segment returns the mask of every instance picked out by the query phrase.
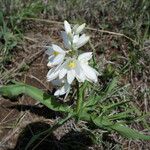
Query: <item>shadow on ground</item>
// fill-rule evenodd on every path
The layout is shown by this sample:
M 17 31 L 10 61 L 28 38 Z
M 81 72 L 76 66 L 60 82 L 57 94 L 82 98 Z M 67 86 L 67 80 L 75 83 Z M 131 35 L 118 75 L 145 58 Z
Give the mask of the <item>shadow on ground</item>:
M 48 131 L 51 127 L 51 125 L 43 121 L 44 122 L 40 121 L 36 122 L 33 122 L 27 125 L 23 128 L 21 132 L 16 138 L 15 142 L 15 146 L 11 147 L 11 149 L 6 149 L 9 150 L 88 150 L 91 146 L 93 150 L 97 150 L 102 149 L 102 147 L 107 150 L 107 149 L 111 149 L 117 145 L 119 145 L 111 138 L 109 138 L 109 135 L 105 134 L 102 139 L 103 142 L 97 145 L 95 145 L 87 132 L 79 132 L 72 130 L 71 131 L 66 133 L 65 128 L 63 129 L 58 129 L 58 132 L 54 134 Z M 40 104 L 38 105 L 34 105 L 16 104 L 12 104 L 11 102 L 11 105 L 7 105 L 5 108 L 16 110 L 19 112 L 24 111 L 28 111 L 32 114 L 34 114 L 37 116 L 50 119 L 54 119 L 54 120 L 58 117 L 63 117 L 63 115 L 57 112 L 53 111 L 46 107 Z M 31 143 L 33 144 L 28 144 L 33 140 L 34 138 L 34 142 Z M 62 135 L 60 134 L 65 133 L 59 138 L 59 134 Z
M 22 111 L 31 111 L 29 112 L 35 114 L 39 116 L 43 116 L 44 118 L 53 119 L 54 119 L 59 116 L 59 117 L 63 115 L 58 112 L 54 112 L 56 111 L 51 110 L 48 108 L 42 105 L 41 106 L 39 105 L 30 105 L 18 104 L 14 104 L 16 105 L 12 105 L 6 108 L 13 109 L 15 109 L 19 111 L 19 112 Z
M 92 145 L 92 140 L 88 137 L 86 133 L 80 132 L 71 131 L 63 136 L 59 141 L 54 134 L 45 133 L 40 136 L 27 148 L 27 146 L 30 140 L 34 138 L 32 137 L 36 138 L 36 135 L 50 129 L 50 125 L 42 122 L 35 122 L 27 125 L 20 134 L 17 141 L 16 146 L 12 149 L 10 150 L 78 150 L 76 149 L 83 150 L 87 150 L 88 148 L 88 146 Z
M 90 145 L 91 147 L 93 143 L 91 138 L 89 137 L 87 133 L 83 132 L 79 132 L 71 130 L 69 133 L 66 133 L 59 139 L 57 134 L 55 133 L 55 134 L 48 132 L 44 132 L 51 128 L 51 125 L 47 123 L 40 121 L 36 122 L 33 122 L 25 126 L 22 130 L 17 139 L 15 147 L 7 150 L 78 150 L 76 149 L 83 150 L 87 150 Z M 53 111 L 42 105 L 31 105 L 17 104 L 13 104 L 9 106 L 7 106 L 8 109 L 17 110 L 18 112 L 23 111 L 28 111 L 32 114 L 33 114 L 44 117 L 45 118 L 51 119 L 55 119 L 58 117 L 63 117 L 63 115 L 57 112 Z M 35 141 L 31 144 L 28 143 L 32 140 L 30 139 L 35 139 Z M 58 132 L 58 134 L 61 134 L 61 132 L 66 132 L 60 129 Z M 40 134 L 42 134 L 37 138 L 35 137 Z M 27 145 L 29 144 L 29 146 L 27 149 Z

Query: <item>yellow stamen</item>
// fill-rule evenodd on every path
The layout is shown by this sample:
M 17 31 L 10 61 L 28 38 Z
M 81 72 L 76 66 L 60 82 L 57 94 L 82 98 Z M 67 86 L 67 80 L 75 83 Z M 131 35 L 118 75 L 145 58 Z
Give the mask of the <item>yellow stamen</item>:
M 57 56 L 59 53 L 60 52 L 54 51 L 53 54 L 55 56 Z
M 72 69 L 76 67 L 76 65 L 75 61 L 71 61 L 68 63 L 68 67 Z

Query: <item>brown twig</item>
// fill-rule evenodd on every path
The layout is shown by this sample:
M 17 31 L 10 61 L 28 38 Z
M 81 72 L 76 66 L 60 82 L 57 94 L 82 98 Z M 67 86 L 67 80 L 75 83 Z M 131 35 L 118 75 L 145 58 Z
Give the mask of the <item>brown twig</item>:
M 102 30 L 89 27 L 85 28 L 92 31 L 94 31 L 104 33 L 110 34 L 113 35 L 120 36 L 124 37 L 132 42 L 137 45 L 139 44 L 139 43 L 131 38 L 124 34 L 110 31 L 106 30 Z
M 90 27 L 86 27 L 87 31 L 88 30 L 104 33 L 114 35 L 123 37 L 129 40 L 134 43 L 134 44 L 139 45 L 139 43 L 133 39 L 122 33 L 112 32 L 113 31 L 103 30 L 97 29 Z M 33 18 L 24 18 L 24 20 L 30 20 L 42 22 L 53 24 L 63 25 L 63 22 L 49 20 L 45 19 Z

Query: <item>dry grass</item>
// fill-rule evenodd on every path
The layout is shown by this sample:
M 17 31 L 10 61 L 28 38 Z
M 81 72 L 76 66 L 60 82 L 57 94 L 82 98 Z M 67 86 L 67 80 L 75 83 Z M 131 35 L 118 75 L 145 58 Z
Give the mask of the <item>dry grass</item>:
M 44 4 L 42 0 L 37 2 L 43 3 L 42 7 L 35 7 L 36 9 L 32 7 L 27 7 L 27 9 L 20 10 L 16 10 L 16 6 L 14 1 L 14 8 L 12 16 L 15 23 L 13 27 L 11 24 L 9 19 L 11 12 L 10 8 L 4 7 L 8 5 L 3 2 L 3 9 L 4 13 L 9 8 L 9 15 L 4 14 L 4 20 L 7 24 L 8 30 L 0 38 L 1 46 L 2 44 L 0 55 L 0 63 L 1 68 L 0 81 L 1 84 L 7 83 L 12 79 L 18 79 L 35 86 L 46 90 L 50 88 L 45 77 L 47 72 L 46 63 L 46 58 L 41 47 L 46 43 L 58 43 L 60 40 L 58 31 L 62 26 L 63 19 L 66 19 L 74 23 L 86 22 L 88 26 L 87 30 L 91 37 L 91 44 L 84 48 L 93 48 L 96 52 L 98 63 L 104 63 L 103 76 L 103 81 L 107 82 L 111 78 L 114 76 L 119 75 L 121 79 L 120 80 L 121 85 L 130 84 L 128 96 L 123 98 L 132 100 L 132 105 L 139 108 L 139 113 L 149 113 L 150 103 L 149 104 L 150 94 L 150 80 L 149 75 L 150 65 L 150 22 L 149 15 L 150 4 L 149 0 L 133 1 L 128 0 L 124 1 L 120 0 L 116 1 L 114 0 L 110 1 L 106 0 L 96 1 L 85 1 L 79 0 L 70 2 L 69 0 L 63 1 L 57 1 L 51 0 Z M 12 106 L 15 104 L 37 106 L 34 100 L 24 97 L 17 102 L 11 102 L 8 100 L 1 98 L 1 105 L 0 126 L 1 136 L 0 149 L 13 148 L 22 129 L 32 122 L 42 121 L 50 125 L 51 125 L 54 120 L 48 117 L 48 121 L 43 114 L 38 115 L 28 109 L 22 110 L 10 109 L 6 106 Z M 132 149 L 150 149 L 149 142 L 127 140 L 113 134 L 111 138 L 116 141 L 116 143 L 104 141 L 102 144 L 104 149 L 125 149 L 123 150 Z M 147 118 L 147 123 L 135 123 L 131 126 L 143 132 L 143 127 L 148 126 L 148 130 L 144 132 L 149 132 L 149 118 Z M 27 4 L 34 3 L 34 1 L 29 1 L 27 2 L 21 1 L 23 6 L 31 6 Z M 33 15 L 25 15 L 26 12 L 31 12 L 31 9 L 36 10 Z M 23 16 L 19 15 L 16 21 L 15 12 L 22 12 Z M 5 35 L 11 35 L 11 38 L 4 39 Z M 15 37 L 22 36 L 21 41 Z M 104 62 L 100 61 L 102 54 Z M 17 20 L 21 21 L 16 25 Z M 0 26 L 4 29 L 4 24 Z M 15 38 L 15 43 L 11 41 Z M 36 16 L 36 20 L 32 18 Z M 37 13 L 40 18 L 37 18 Z M 21 31 L 21 35 L 18 31 L 17 30 Z M 96 147 L 98 150 L 98 144 Z

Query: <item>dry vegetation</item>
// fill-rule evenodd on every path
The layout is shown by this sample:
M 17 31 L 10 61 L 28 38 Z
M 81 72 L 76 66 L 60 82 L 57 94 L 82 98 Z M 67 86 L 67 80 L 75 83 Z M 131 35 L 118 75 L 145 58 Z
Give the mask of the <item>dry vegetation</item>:
M 122 98 L 130 101 L 137 114 L 147 114 L 140 121 L 131 125 L 135 128 L 146 133 L 150 133 L 150 121 L 149 117 L 150 107 L 150 77 L 150 16 L 150 0 L 128 0 L 124 1 L 120 0 L 103 0 L 97 1 L 71 0 L 27 0 L 1 0 L 0 3 L 0 84 L 6 84 L 15 79 L 43 89 L 47 91 L 53 89 L 46 81 L 46 76 L 48 69 L 46 66 L 47 58 L 44 53 L 45 50 L 43 46 L 62 41 L 59 37 L 59 32 L 63 27 L 63 20 L 67 20 L 72 23 L 79 23 L 86 22 L 88 26 L 87 31 L 91 38 L 90 43 L 85 47 L 86 51 L 91 49 L 95 51 L 99 68 L 104 73 L 100 78 L 100 82 L 103 87 L 109 80 L 115 76 L 119 76 L 121 86 L 128 85 L 126 93 L 120 93 Z M 29 139 L 37 133 L 42 132 L 50 127 L 57 118 L 62 116 L 46 108 L 32 99 L 24 96 L 13 100 L 0 98 L 0 150 L 10 149 L 17 150 L 24 150 Z M 60 128 L 52 135 L 46 135 L 37 141 L 30 149 L 47 150 L 48 147 L 54 149 L 88 149 L 95 150 L 103 149 L 146 150 L 150 149 L 150 142 L 142 141 L 134 141 L 125 139 L 115 134 L 107 135 L 107 133 L 102 136 L 103 131 L 93 131 L 97 139 L 93 145 L 86 133 L 80 133 L 80 128 L 84 128 L 84 123 L 77 125 L 72 121 Z M 147 130 L 143 131 L 146 126 Z

